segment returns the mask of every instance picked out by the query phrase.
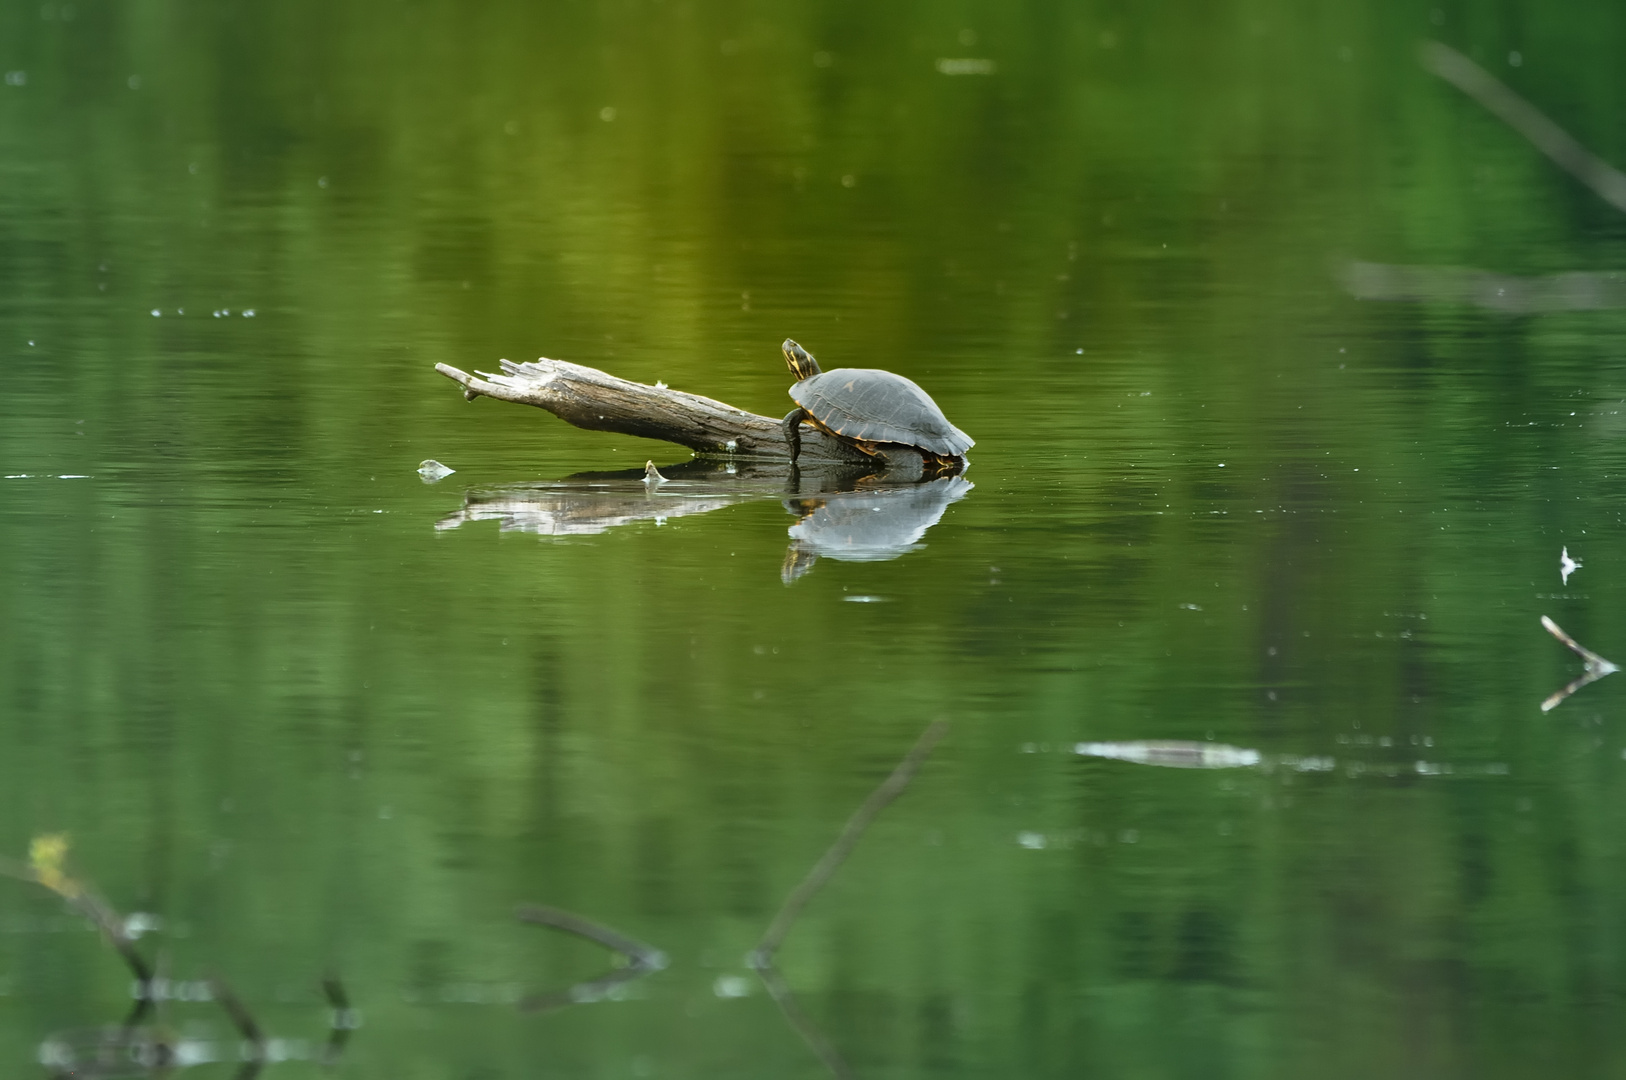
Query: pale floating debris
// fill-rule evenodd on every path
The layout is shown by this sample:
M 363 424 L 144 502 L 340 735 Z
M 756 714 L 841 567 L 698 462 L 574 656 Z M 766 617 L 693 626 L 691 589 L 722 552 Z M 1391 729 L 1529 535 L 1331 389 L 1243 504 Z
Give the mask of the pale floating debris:
M 880 603 L 887 602 L 888 598 L 876 595 L 864 594 L 855 594 L 842 597 L 844 601 L 858 603 Z
M 150 313 L 152 317 L 161 317 L 161 310 L 156 308 L 152 309 Z
M 1025 831 L 1018 834 L 1017 841 L 1020 846 L 1032 850 L 1042 850 L 1048 846 L 1048 838 L 1042 833 Z
M 426 483 L 434 483 L 452 474 L 456 471 L 433 459 L 427 459 L 421 462 L 417 471 Z
M 1337 768 L 1337 760 L 1330 756 L 1303 756 L 1283 755 L 1276 758 L 1275 762 L 1282 767 L 1301 772 L 1330 772 Z
M 1139 764 L 1184 768 L 1231 768 L 1257 766 L 1262 760 L 1258 750 L 1215 743 L 1172 740 L 1149 740 L 1117 742 L 1080 742 L 1073 747 L 1077 755 L 1107 758 Z
M 86 479 L 93 478 L 88 474 L 60 474 L 57 478 L 66 480 L 71 479 Z
M 254 318 L 256 313 L 254 309 L 246 309 L 240 314 L 245 318 Z
M 975 75 L 992 75 L 996 70 L 996 63 L 992 59 L 980 58 L 939 58 L 935 64 L 936 70 L 942 74 L 952 76 Z
M 725 974 L 717 977 L 713 984 L 713 992 L 716 997 L 726 999 L 736 999 L 748 996 L 752 990 L 750 980 L 738 975 Z
M 1435 302 L 1464 304 L 1507 314 L 1533 314 L 1558 311 L 1597 310 L 1626 307 L 1626 272 L 1580 272 L 1528 277 L 1503 275 L 1478 269 L 1449 266 L 1393 265 L 1353 261 L 1343 270 L 1343 284 L 1350 295 L 1359 300 L 1418 303 Z
M 653 386 L 657 389 L 669 389 L 668 384 L 661 380 L 657 380 Z
M 125 935 L 133 939 L 138 939 L 145 933 L 162 929 L 163 921 L 161 917 L 153 913 L 141 912 L 133 912 L 126 916 L 123 922 L 123 931 Z
M 31 474 L 9 474 L 4 477 L 6 479 L 12 479 L 31 478 Z
M 659 471 L 652 460 L 646 460 L 643 481 L 646 485 L 656 486 L 670 482 Z
M 1573 559 L 1568 555 L 1567 546 L 1561 549 L 1561 558 L 1560 567 L 1563 584 L 1567 585 L 1568 577 L 1581 567 L 1582 563 L 1578 560 Z
M 730 453 L 736 452 L 738 448 L 737 440 L 731 439 L 725 444 L 725 450 Z

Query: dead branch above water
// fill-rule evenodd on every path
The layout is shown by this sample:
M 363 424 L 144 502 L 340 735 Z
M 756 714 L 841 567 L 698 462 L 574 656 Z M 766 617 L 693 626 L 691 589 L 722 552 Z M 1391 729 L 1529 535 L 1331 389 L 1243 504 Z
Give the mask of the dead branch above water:
M 622 379 L 595 368 L 541 357 L 535 362 L 519 363 L 501 360 L 502 373 L 467 373 L 448 364 L 436 363 L 436 371 L 462 385 L 468 401 L 482 396 L 541 408 L 577 427 L 673 442 L 699 453 L 789 460 L 789 451 L 779 419 L 758 415 L 707 397 Z M 802 462 L 875 462 L 860 451 L 805 424 L 802 429 Z M 919 453 L 899 447 L 888 458 L 912 457 L 919 466 Z
M 1618 209 L 1626 212 L 1626 175 L 1598 157 L 1534 106 L 1463 54 L 1441 43 L 1430 41 L 1421 46 L 1420 57 L 1425 68 L 1454 85 L 1521 135 L 1558 165 Z

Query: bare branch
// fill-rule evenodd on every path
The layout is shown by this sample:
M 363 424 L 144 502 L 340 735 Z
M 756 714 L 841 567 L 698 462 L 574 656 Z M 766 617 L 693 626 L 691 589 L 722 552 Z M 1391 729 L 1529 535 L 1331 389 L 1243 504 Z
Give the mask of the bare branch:
M 597 369 L 563 361 L 542 358 L 522 365 L 503 360 L 501 374 L 479 373 L 472 375 L 440 362 L 435 370 L 463 386 L 467 400 L 482 396 L 541 408 L 577 427 L 674 442 L 699 453 L 788 459 L 789 453 L 780 420 L 751 413 L 710 398 L 622 379 Z M 805 424 L 802 430 L 802 460 L 810 462 L 874 462 L 860 451 Z
M 1448 81 L 1506 123 L 1562 168 L 1618 209 L 1626 212 L 1626 175 L 1599 158 L 1532 105 L 1467 57 L 1442 43 L 1426 42 L 1421 47 L 1421 62 L 1427 70 Z

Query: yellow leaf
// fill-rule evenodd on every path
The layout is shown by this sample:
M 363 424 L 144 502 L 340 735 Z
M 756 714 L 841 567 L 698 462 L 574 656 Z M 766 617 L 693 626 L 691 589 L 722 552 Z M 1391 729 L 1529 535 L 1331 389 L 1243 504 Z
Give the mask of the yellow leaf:
M 64 873 L 64 862 L 69 846 L 69 837 L 63 833 L 37 835 L 30 843 L 29 863 L 37 879 L 41 884 L 65 897 L 72 898 L 78 896 L 81 890 L 79 885 Z

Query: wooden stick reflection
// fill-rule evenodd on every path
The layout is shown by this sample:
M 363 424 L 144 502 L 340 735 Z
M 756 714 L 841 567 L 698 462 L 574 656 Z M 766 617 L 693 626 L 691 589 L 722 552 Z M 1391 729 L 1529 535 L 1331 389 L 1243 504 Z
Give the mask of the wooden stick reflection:
M 879 813 L 905 790 L 928 755 L 946 732 L 948 723 L 939 719 L 928 726 L 902 761 L 853 814 L 836 840 L 788 897 L 755 949 L 746 960 L 756 972 L 790 1024 L 834 1075 L 845 1080 L 854 1075 L 850 1066 L 807 1014 L 802 1011 L 774 962 L 774 956 L 798 917 L 817 892 L 832 878 Z

